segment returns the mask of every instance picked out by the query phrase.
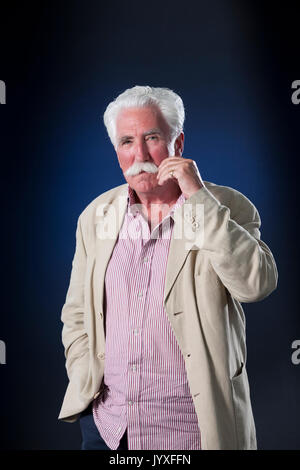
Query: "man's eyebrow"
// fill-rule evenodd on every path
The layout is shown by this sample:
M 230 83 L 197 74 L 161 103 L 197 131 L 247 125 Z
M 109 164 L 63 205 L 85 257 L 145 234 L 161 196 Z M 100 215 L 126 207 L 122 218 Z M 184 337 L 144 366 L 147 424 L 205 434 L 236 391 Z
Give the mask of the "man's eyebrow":
M 145 136 L 147 136 L 153 134 L 158 134 L 162 135 L 162 131 L 161 133 L 160 129 L 156 128 L 152 128 L 154 129 L 151 129 L 143 134 Z
M 130 135 L 126 136 L 123 136 L 118 139 L 119 143 L 128 139 L 132 138 L 132 136 L 128 136 Z

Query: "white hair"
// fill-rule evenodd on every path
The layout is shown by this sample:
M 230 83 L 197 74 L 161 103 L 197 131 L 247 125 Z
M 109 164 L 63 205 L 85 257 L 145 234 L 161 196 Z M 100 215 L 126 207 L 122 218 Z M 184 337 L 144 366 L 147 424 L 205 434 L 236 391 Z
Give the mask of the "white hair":
M 155 106 L 159 108 L 170 129 L 170 147 L 183 130 L 185 115 L 184 105 L 182 99 L 173 91 L 167 88 L 163 88 L 146 86 L 135 86 L 126 90 L 122 93 L 113 101 L 108 105 L 104 113 L 103 118 L 109 137 L 115 149 L 117 145 L 116 136 L 116 122 L 119 112 L 123 109 L 134 107 L 140 107 Z

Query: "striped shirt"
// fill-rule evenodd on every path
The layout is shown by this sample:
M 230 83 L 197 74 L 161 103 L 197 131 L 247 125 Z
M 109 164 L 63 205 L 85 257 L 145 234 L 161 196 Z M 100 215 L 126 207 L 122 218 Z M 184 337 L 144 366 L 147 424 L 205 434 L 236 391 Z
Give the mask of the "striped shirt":
M 104 386 L 105 393 L 101 393 L 93 402 L 93 414 L 95 423 L 102 437 L 110 449 L 114 450 L 118 448 L 120 441 L 127 427 L 128 450 L 146 449 L 183 450 L 201 449 L 200 431 L 192 397 L 190 391 L 185 368 L 185 362 L 163 305 L 163 298 L 166 268 L 171 237 L 174 222 L 172 215 L 175 209 L 184 203 L 185 197 L 181 194 L 167 216 L 150 232 L 148 223 L 138 209 L 135 192 L 128 185 L 128 204 L 123 223 L 116 243 L 107 267 L 105 278 L 106 316 Z

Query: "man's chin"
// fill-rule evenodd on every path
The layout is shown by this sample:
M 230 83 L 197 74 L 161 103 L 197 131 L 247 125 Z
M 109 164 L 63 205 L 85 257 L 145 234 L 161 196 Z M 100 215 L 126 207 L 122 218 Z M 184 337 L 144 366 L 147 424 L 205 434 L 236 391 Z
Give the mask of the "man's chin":
M 139 178 L 141 179 L 137 179 L 134 181 L 132 180 L 129 184 L 135 191 L 140 192 L 151 192 L 160 186 L 158 186 L 157 182 L 155 182 L 147 178 Z
M 155 174 L 143 171 L 138 174 L 134 176 L 126 176 L 125 178 L 130 187 L 132 187 L 134 190 L 143 192 L 146 191 L 151 191 L 157 187 L 158 187 L 157 179 L 155 178 Z

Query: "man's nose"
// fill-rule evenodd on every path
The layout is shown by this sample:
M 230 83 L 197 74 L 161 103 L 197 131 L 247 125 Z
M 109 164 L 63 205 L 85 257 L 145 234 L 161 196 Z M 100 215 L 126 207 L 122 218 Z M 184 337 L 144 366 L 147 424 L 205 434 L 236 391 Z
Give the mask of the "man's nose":
M 135 157 L 136 161 L 147 161 L 151 158 L 150 157 L 146 142 L 140 142 L 136 144 L 135 149 Z

